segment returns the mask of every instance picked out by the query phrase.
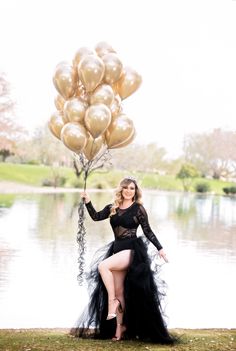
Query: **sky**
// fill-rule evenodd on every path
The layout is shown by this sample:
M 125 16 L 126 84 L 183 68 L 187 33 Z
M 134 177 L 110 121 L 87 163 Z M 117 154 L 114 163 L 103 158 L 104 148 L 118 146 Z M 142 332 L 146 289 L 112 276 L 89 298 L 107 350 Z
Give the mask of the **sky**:
M 83 0 L 51 0 L 46 2 L 35 0 L 0 0 L 0 71 L 5 72 L 12 87 L 12 94 L 17 103 L 17 122 L 32 132 L 37 127 L 44 125 L 49 121 L 51 113 L 55 111 L 54 98 L 57 94 L 52 79 L 56 65 L 65 60 L 72 62 L 74 55 L 79 48 L 85 46 L 93 49 L 98 42 L 107 41 L 116 51 L 123 64 L 130 66 L 142 76 L 143 83 L 136 92 L 123 101 L 123 111 L 133 120 L 137 134 L 135 142 L 147 144 L 151 142 L 155 142 L 166 149 L 170 158 L 180 155 L 184 137 L 190 133 L 208 132 L 214 128 L 236 130 L 236 0 Z

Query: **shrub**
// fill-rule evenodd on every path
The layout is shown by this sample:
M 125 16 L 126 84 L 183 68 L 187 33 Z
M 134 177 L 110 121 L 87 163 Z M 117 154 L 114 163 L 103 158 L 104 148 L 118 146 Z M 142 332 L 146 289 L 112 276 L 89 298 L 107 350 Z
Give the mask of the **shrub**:
M 233 194 L 233 195 L 236 194 L 236 186 L 233 186 L 229 187 L 224 187 L 223 190 L 226 195 Z
M 65 185 L 66 181 L 66 177 L 60 176 L 56 176 L 58 177 L 49 178 L 51 179 L 47 178 L 43 179 L 42 184 L 42 186 L 46 186 L 59 187 L 63 187 Z
M 229 187 L 225 187 L 222 189 L 225 194 L 228 195 L 229 193 Z
M 56 186 L 60 186 L 63 187 L 65 185 L 67 178 L 63 176 L 59 176 L 56 180 Z
M 236 186 L 232 186 L 231 188 L 230 186 L 230 193 L 232 194 L 236 194 Z
M 210 185 L 208 183 L 204 182 L 199 182 L 201 183 L 197 183 L 195 186 L 195 191 L 201 193 L 205 193 L 210 191 Z
M 46 178 L 42 180 L 42 186 L 53 186 L 53 181 L 47 178 Z
M 100 180 L 100 179 L 96 181 L 95 179 L 89 183 L 90 187 L 91 187 L 95 189 L 105 189 L 110 188 L 109 183 L 105 180 Z
M 29 165 L 40 165 L 40 162 L 37 160 L 32 160 L 34 159 L 30 160 L 26 163 Z
M 176 177 L 179 179 L 181 179 L 183 185 L 184 191 L 189 191 L 190 188 L 193 181 L 193 178 L 195 178 L 200 175 L 199 174 L 199 173 L 195 166 L 189 163 L 185 163 L 183 164 L 182 164 L 181 168 L 177 174 Z
M 70 180 L 68 185 L 74 188 L 83 188 L 84 184 L 83 180 L 78 178 L 77 178 Z

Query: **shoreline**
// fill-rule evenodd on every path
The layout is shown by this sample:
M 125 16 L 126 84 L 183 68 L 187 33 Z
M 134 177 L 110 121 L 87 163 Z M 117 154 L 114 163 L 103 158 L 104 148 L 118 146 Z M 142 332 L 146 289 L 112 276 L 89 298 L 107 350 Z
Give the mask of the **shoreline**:
M 35 186 L 16 182 L 8 181 L 0 181 L 0 195 L 6 194 L 16 194 L 14 195 L 21 194 L 46 194 L 69 193 L 77 193 L 79 194 L 82 190 L 83 192 L 83 188 L 79 188 L 59 187 L 51 187 L 43 186 L 45 187 L 39 186 Z M 114 188 L 107 189 L 107 188 L 103 189 L 93 188 L 87 188 L 87 191 L 92 192 L 109 192 L 113 193 L 114 192 Z M 143 192 L 157 192 L 155 191 L 171 193 L 172 192 L 180 192 L 178 191 L 173 191 L 149 189 L 143 189 Z
M 78 188 L 65 188 L 57 187 L 59 188 L 49 187 L 41 187 L 33 186 L 26 184 L 9 181 L 0 181 L 0 194 L 13 194 L 34 193 L 52 193 L 73 192 L 78 192 L 81 190 Z
M 71 193 L 79 193 L 84 190 L 81 188 L 59 187 L 36 186 L 17 182 L 9 181 L 0 181 L 0 195 L 15 194 L 15 195 L 19 194 L 48 194 Z M 183 191 L 175 190 L 171 190 L 151 189 L 143 188 L 143 192 L 156 192 L 156 191 L 164 193 L 184 193 Z M 109 189 L 105 188 L 104 189 L 92 188 L 86 188 L 90 192 L 114 192 L 114 188 Z M 200 195 L 217 196 L 225 196 L 227 195 L 221 194 L 209 193 L 205 193 Z M 190 192 L 186 193 L 190 195 L 195 195 L 200 193 Z
M 0 194 L 27 194 L 31 193 L 36 194 L 41 194 L 62 193 L 79 193 L 84 189 L 80 188 L 56 187 L 36 186 L 20 183 L 9 181 L 0 181 Z M 89 189 L 90 192 L 96 191 L 105 192 L 109 191 L 109 189 Z

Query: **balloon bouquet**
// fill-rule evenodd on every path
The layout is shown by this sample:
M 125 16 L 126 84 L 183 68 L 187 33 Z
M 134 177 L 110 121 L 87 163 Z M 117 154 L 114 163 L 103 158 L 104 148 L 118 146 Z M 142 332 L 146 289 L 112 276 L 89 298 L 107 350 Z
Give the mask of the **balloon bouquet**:
M 122 101 L 135 92 L 139 87 L 142 81 L 141 77 L 135 70 L 130 67 L 124 67 L 121 60 L 111 45 L 105 42 L 98 42 L 94 49 L 83 47 L 79 48 L 75 55 L 72 63 L 64 61 L 60 63 L 56 66 L 53 78 L 53 82 L 58 94 L 55 98 L 54 102 L 57 110 L 52 114 L 48 124 L 50 130 L 53 135 L 64 143 L 65 146 L 72 151 L 76 160 L 80 162 L 84 176 L 84 191 L 86 188 L 86 183 L 88 175 L 95 169 L 101 166 L 106 161 L 110 149 L 125 147 L 132 142 L 135 136 L 135 130 L 133 121 L 123 112 Z M 79 262 L 80 270 L 79 281 L 81 277 L 85 245 L 84 244 L 85 229 L 84 226 L 84 205 L 82 202 L 79 207 L 79 226 L 77 235 L 80 251 Z

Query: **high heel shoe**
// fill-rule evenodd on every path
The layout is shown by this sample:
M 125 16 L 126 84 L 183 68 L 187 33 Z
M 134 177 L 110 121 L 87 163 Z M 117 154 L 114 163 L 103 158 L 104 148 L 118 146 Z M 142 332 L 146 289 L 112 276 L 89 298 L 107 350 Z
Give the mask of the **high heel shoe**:
M 112 339 L 112 341 L 119 341 L 123 339 L 124 338 L 124 334 L 126 330 L 126 326 L 120 323 L 117 323 L 117 328 L 119 325 L 120 330 L 120 334 L 119 336 L 115 335 Z
M 108 314 L 106 319 L 109 320 L 110 320 L 117 317 L 117 310 L 121 313 L 123 312 L 121 303 L 119 299 L 115 298 L 109 301 L 117 301 L 114 311 L 114 312 L 109 313 L 109 312 L 108 310 Z

